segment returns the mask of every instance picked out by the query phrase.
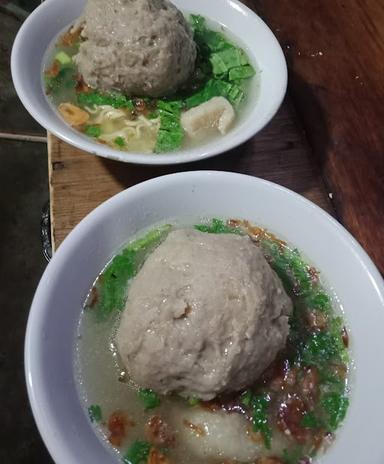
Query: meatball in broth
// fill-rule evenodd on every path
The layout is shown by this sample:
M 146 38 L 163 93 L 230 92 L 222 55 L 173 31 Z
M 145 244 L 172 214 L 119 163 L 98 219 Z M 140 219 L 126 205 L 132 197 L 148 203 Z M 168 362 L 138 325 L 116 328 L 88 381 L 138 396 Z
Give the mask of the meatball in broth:
M 121 358 L 133 380 L 138 384 L 164 394 L 177 393 L 185 397 L 194 397 L 209 400 L 220 394 L 241 390 L 253 383 L 275 358 L 277 354 L 285 345 L 289 330 L 288 318 L 292 310 L 292 304 L 281 283 L 265 259 L 260 249 L 253 244 L 249 237 L 230 234 L 208 234 L 192 230 L 183 229 L 171 232 L 166 239 L 148 258 L 130 286 L 128 298 L 117 335 L 117 345 Z M 131 327 L 136 327 L 133 338 Z

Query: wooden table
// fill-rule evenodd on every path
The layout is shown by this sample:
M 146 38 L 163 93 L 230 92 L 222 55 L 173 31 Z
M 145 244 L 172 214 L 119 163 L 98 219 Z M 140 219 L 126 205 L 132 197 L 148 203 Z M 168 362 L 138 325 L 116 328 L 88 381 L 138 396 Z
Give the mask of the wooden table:
M 262 15 L 278 37 L 286 54 L 290 73 L 289 94 L 276 117 L 259 135 L 237 149 L 215 158 L 197 163 L 173 167 L 146 167 L 124 164 L 99 158 L 80 151 L 49 135 L 49 160 L 52 232 L 53 246 L 57 247 L 73 227 L 89 212 L 103 201 L 119 191 L 144 180 L 167 173 L 194 169 L 214 169 L 247 173 L 279 183 L 307 197 L 338 218 L 367 250 L 382 272 L 384 272 L 384 255 L 382 251 L 384 230 L 384 5 L 381 0 L 278 0 L 246 0 L 246 4 Z

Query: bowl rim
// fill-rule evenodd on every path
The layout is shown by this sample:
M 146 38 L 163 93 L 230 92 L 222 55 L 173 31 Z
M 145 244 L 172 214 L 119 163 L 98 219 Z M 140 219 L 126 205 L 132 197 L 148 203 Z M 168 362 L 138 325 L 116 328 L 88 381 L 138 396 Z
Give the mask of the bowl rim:
M 244 143 L 261 131 L 272 119 L 282 104 L 286 93 L 288 81 L 288 72 L 284 53 L 276 37 L 266 23 L 252 10 L 239 0 L 220 0 L 223 4 L 234 5 L 236 9 L 242 11 L 245 16 L 251 17 L 253 21 L 258 23 L 270 37 L 270 44 L 276 57 L 279 61 L 279 77 L 274 94 L 274 100 L 268 112 L 263 118 L 236 134 L 229 133 L 222 139 L 222 143 L 199 148 L 194 148 L 184 152 L 179 150 L 162 154 L 146 154 L 135 152 L 123 152 L 92 141 L 69 126 L 65 129 L 56 124 L 52 124 L 48 115 L 36 110 L 23 84 L 24 77 L 23 66 L 19 56 L 24 43 L 28 40 L 28 31 L 38 20 L 41 14 L 48 8 L 62 0 L 45 0 L 29 15 L 20 28 L 14 41 L 11 54 L 11 71 L 13 83 L 19 98 L 26 109 L 37 122 L 48 131 L 70 145 L 94 155 L 123 162 L 145 165 L 165 165 L 182 164 L 205 159 L 216 156 L 233 149 Z
M 232 178 L 237 178 L 239 182 L 245 180 L 260 184 L 268 189 L 280 192 L 300 205 L 306 208 L 305 215 L 316 214 L 326 221 L 347 245 L 370 280 L 379 300 L 384 308 L 384 282 L 378 270 L 366 252 L 350 233 L 337 221 L 325 211 L 311 201 L 296 193 L 284 187 L 269 181 L 248 175 L 223 171 L 186 171 L 153 178 L 131 187 L 117 194 L 100 205 L 86 216 L 69 234 L 62 243 L 45 270 L 35 294 L 28 319 L 24 352 L 26 381 L 29 399 L 38 429 L 52 457 L 59 462 L 68 462 L 62 457 L 69 453 L 65 446 L 59 450 L 57 446 L 57 439 L 51 425 L 44 422 L 43 413 L 38 407 L 38 397 L 44 396 L 43 392 L 35 389 L 33 380 L 35 375 L 38 375 L 39 368 L 33 365 L 32 354 L 38 351 L 41 343 L 37 330 L 41 321 L 47 315 L 40 310 L 40 302 L 44 294 L 44 287 L 50 275 L 61 262 L 65 261 L 67 253 L 72 249 L 76 247 L 78 242 L 109 209 L 113 203 L 123 201 L 126 197 L 138 195 L 151 189 L 155 190 L 159 187 L 171 185 L 173 180 L 181 178 L 185 181 L 198 182 L 204 176 L 215 176 L 221 179 Z M 41 358 L 38 363 L 42 364 Z

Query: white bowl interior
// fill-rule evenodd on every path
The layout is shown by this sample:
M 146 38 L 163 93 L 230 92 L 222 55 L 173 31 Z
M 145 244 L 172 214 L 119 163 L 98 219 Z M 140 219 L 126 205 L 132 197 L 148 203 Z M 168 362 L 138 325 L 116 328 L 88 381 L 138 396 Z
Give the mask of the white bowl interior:
M 251 87 L 248 100 L 235 128 L 223 137 L 215 139 L 201 146 L 162 155 L 147 155 L 121 152 L 97 143 L 69 127 L 52 108 L 45 97 L 41 79 L 43 62 L 47 48 L 60 31 L 74 21 L 80 15 L 86 0 L 46 0 L 24 23 L 18 34 L 13 47 L 11 63 L 13 80 L 17 92 L 24 105 L 34 118 L 48 130 L 72 145 L 94 154 L 122 161 L 146 164 L 176 164 L 206 158 L 226 151 L 244 142 L 265 126 L 278 110 L 286 91 L 287 79 L 287 71 L 283 53 L 275 37 L 262 20 L 243 4 L 236 0 L 218 0 L 214 1 L 194 0 L 193 4 L 188 0 L 172 0 L 185 13 L 201 14 L 214 22 L 227 28 L 246 50 L 250 57 L 260 71 L 259 78 Z
M 205 171 L 176 174 L 151 180 L 121 193 L 100 206 L 81 222 L 62 244 L 47 268 L 36 292 L 29 318 L 25 350 L 27 383 L 32 406 L 39 429 L 54 459 L 59 463 L 87 462 L 108 464 L 116 461 L 108 449 L 104 447 L 96 436 L 80 404 L 74 379 L 73 362 L 74 338 L 82 303 L 96 276 L 120 246 L 139 231 L 161 221 L 173 218 L 195 219 L 199 217 L 230 217 L 245 218 L 274 232 L 298 248 L 321 272 L 340 300 L 350 332 L 355 365 L 350 406 L 345 423 L 338 432 L 336 442 L 321 460 L 323 464 L 349 463 L 360 464 L 369 458 L 370 464 L 382 464 L 384 460 L 384 445 L 381 438 L 382 432 L 384 372 L 376 363 L 384 357 L 382 329 L 384 323 L 384 297 L 383 282 L 377 270 L 356 241 L 332 218 L 307 200 L 281 187 L 259 179 L 231 173 Z

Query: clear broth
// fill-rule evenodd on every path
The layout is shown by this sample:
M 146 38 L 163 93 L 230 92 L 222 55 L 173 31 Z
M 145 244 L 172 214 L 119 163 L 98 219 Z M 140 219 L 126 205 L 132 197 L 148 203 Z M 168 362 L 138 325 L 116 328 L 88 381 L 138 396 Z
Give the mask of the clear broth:
M 167 450 L 170 462 L 179 464 L 222 463 L 225 456 L 219 451 L 207 450 L 209 457 L 202 459 L 201 453 L 195 453 L 189 442 L 184 439 L 186 431 L 181 429 L 183 425 L 183 415 L 188 418 L 193 409 L 199 408 L 231 415 L 241 415 L 247 435 L 238 438 L 255 442 L 255 452 L 261 451 L 262 456 L 276 456 L 275 464 L 312 462 L 312 457 L 325 450 L 333 439 L 335 430 L 327 430 L 321 425 L 316 432 L 300 426 L 295 438 L 269 417 L 273 435 L 271 448 L 267 449 L 260 433 L 252 433 L 252 420 L 240 400 L 240 394 L 234 398 L 220 398 L 211 402 L 192 406 L 185 400 L 174 395 L 161 398 L 161 405 L 154 410 L 145 411 L 142 403 L 138 396 L 138 386 L 131 382 L 120 361 L 114 341 L 121 314 L 118 310 L 113 312 L 101 321 L 90 306 L 88 298 L 80 318 L 75 355 L 75 367 L 80 396 L 86 411 L 91 405 L 100 405 L 103 417 L 94 427 L 99 436 L 116 454 L 117 458 L 122 458 L 135 440 L 146 440 L 144 430 L 151 417 L 158 416 L 173 428 L 177 444 Z M 273 382 L 281 381 L 281 389 L 287 391 L 291 397 L 301 393 L 301 383 L 311 368 L 301 367 L 292 363 L 286 368 L 289 356 L 285 353 L 267 372 L 253 388 L 257 391 L 269 391 Z M 250 235 L 263 250 L 269 260 L 272 255 L 265 244 L 271 243 L 276 247 L 282 247 L 282 253 L 291 253 L 294 261 L 298 255 L 283 242 L 265 230 L 255 227 L 244 221 L 228 221 L 229 226 Z M 128 427 L 126 435 L 119 446 L 112 446 L 107 439 L 111 436 L 107 421 L 116 411 L 122 412 L 129 421 L 133 421 L 134 425 Z M 346 397 L 349 391 L 348 380 L 348 371 L 349 361 L 337 362 L 343 393 Z M 333 295 L 329 300 L 330 309 L 329 320 L 342 314 L 337 298 Z M 304 445 L 300 443 L 299 432 L 310 434 L 310 442 Z M 323 396 L 326 397 L 328 385 L 315 377 L 315 381 L 319 383 Z M 291 294 L 295 305 L 301 312 L 303 304 L 298 296 Z M 103 280 L 98 277 L 90 293 L 101 288 Z M 309 276 L 319 277 L 317 272 L 313 267 L 305 266 Z M 316 292 L 325 294 L 323 286 L 318 280 L 314 286 Z M 271 267 L 278 266 L 279 256 L 275 257 Z M 275 415 L 277 408 L 281 407 L 280 400 L 273 406 Z M 252 450 L 249 457 L 242 462 L 255 462 L 251 458 Z M 294 387 L 290 386 L 292 375 L 296 382 Z M 129 282 L 126 283 L 125 296 L 129 291 Z M 281 376 L 281 366 L 285 366 L 283 378 Z M 223 233 L 223 230 L 216 229 L 216 233 Z M 195 430 L 190 430 L 190 434 L 196 434 Z M 312 314 L 312 309 L 304 309 Z M 343 329 L 347 338 L 345 325 Z M 224 462 L 241 462 L 232 460 Z M 306 317 L 306 313 L 299 317 Z

